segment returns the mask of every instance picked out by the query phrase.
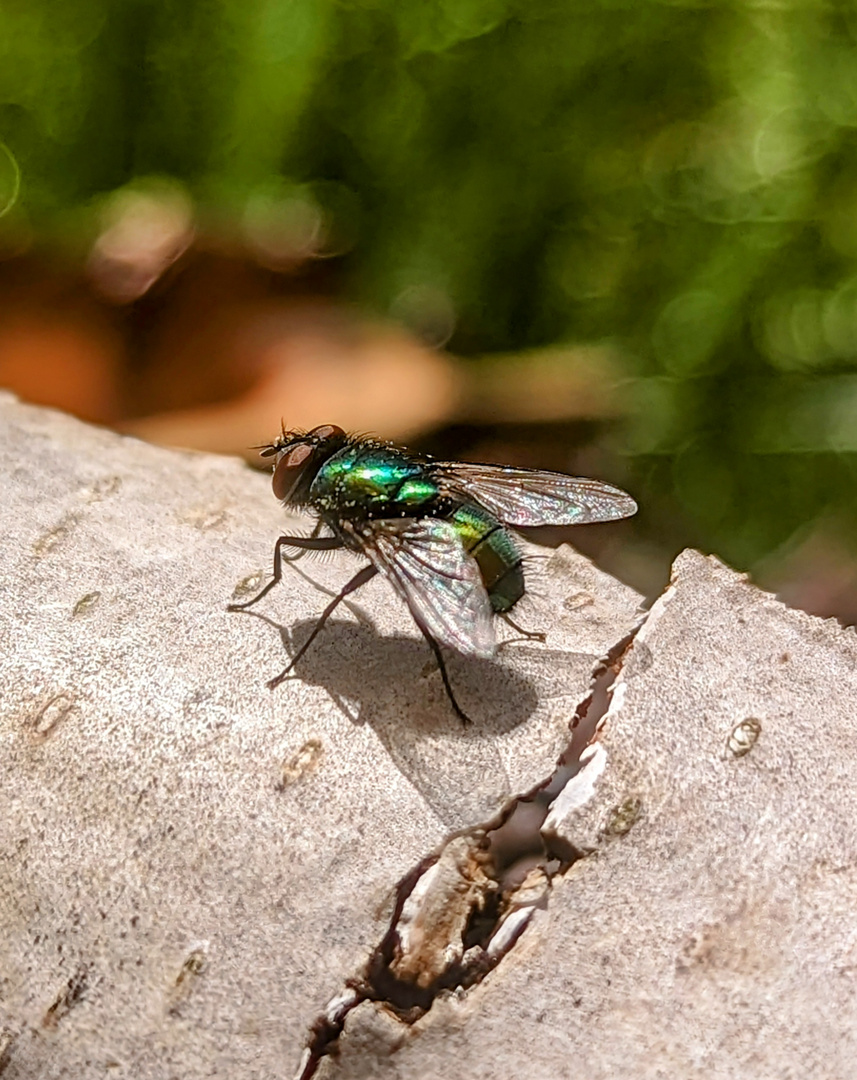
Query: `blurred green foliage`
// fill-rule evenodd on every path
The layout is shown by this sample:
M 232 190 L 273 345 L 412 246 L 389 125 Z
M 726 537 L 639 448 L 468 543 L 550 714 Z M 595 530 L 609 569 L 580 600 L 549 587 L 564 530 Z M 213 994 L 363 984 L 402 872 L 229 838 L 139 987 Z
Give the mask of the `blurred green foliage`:
M 846 536 L 854 534 L 857 400 L 857 6 L 815 0 L 736 0 L 732 3 L 574 0 L 3 0 L 0 10 L 0 210 L 5 228 L 66 229 L 86 215 L 94 199 L 140 176 L 170 176 L 185 184 L 208 223 L 248 221 L 259 230 L 258 213 L 290 189 L 310 192 L 329 216 L 348 258 L 352 293 L 378 310 L 394 310 L 413 289 L 444 299 L 456 316 L 452 347 L 465 355 L 566 341 L 616 340 L 628 356 L 632 418 L 624 442 L 651 525 L 681 515 L 686 538 L 749 567 L 824 512 Z

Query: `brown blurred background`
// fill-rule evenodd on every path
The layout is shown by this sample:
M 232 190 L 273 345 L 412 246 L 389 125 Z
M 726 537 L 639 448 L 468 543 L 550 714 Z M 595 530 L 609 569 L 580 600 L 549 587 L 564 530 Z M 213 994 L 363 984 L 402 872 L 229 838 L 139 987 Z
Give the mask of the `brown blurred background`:
M 444 456 L 508 462 L 597 476 L 631 490 L 642 508 L 634 521 L 541 534 L 547 543 L 568 539 L 649 596 L 661 589 L 674 553 L 689 544 L 713 551 L 799 607 L 857 622 L 854 491 L 857 430 L 857 19 L 849 7 L 667 4 L 518 4 L 503 0 L 358 5 L 304 0 L 223 0 L 217 5 L 69 0 L 61 9 L 40 1 L 4 9 L 0 70 L 0 384 L 24 397 L 159 443 L 245 455 L 280 429 L 332 422 Z

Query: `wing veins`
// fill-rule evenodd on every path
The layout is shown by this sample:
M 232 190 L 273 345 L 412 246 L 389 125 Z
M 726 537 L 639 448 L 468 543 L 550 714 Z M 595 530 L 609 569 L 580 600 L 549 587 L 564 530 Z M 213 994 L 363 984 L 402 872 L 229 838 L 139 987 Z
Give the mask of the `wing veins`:
M 450 523 L 436 518 L 420 519 L 373 519 L 356 529 L 364 553 L 391 583 L 396 591 L 405 601 L 420 628 L 436 640 L 468 655 L 493 656 L 496 646 L 492 609 L 477 564 L 466 551 L 457 532 Z
M 438 476 L 446 491 L 478 502 L 503 522 L 519 526 L 578 524 L 615 520 L 632 515 L 638 509 L 635 501 L 623 491 L 599 480 L 545 471 L 472 463 L 446 462 L 436 465 Z

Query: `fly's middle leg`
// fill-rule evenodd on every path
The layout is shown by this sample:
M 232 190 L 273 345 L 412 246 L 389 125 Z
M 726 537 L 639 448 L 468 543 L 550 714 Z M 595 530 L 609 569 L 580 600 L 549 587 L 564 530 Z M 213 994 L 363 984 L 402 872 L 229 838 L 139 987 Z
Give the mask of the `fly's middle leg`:
M 250 608 L 260 600 L 281 580 L 283 571 L 283 562 L 292 562 L 308 551 L 326 551 L 340 549 L 345 545 L 338 537 L 319 537 L 317 534 L 320 524 L 309 537 L 300 537 L 280 536 L 275 543 L 273 562 L 273 577 L 256 596 L 245 602 L 228 604 L 227 611 L 238 611 Z M 293 556 L 283 555 L 282 548 L 298 548 L 298 554 Z
M 472 723 L 471 719 L 463 710 L 459 704 L 452 689 L 444 658 L 439 644 L 422 621 L 414 615 L 415 620 L 433 653 L 439 668 L 445 691 L 454 711 L 465 727 Z
M 282 672 L 267 683 L 268 688 L 272 690 L 288 677 L 295 665 L 305 653 L 323 627 L 327 620 L 339 604 L 350 594 L 373 578 L 378 572 L 377 568 L 371 564 L 364 567 L 347 583 L 327 606 L 322 613 L 309 636 Z
M 518 634 L 521 639 L 538 641 L 542 643 L 546 642 L 546 633 L 541 631 L 534 631 L 525 629 L 515 622 L 507 612 L 500 612 L 500 617 Z M 500 644 L 507 644 L 507 641 Z

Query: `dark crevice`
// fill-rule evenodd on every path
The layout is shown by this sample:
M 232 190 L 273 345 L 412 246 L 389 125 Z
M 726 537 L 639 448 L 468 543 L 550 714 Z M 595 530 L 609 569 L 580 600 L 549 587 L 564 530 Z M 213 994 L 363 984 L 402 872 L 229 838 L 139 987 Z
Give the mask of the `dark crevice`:
M 482 908 L 474 907 L 470 914 L 463 938 L 463 945 L 465 952 L 472 948 L 486 949 L 502 915 L 502 900 L 501 893 L 498 889 L 491 891 L 485 899 Z
M 389 970 L 397 940 L 397 929 L 405 903 L 421 876 L 437 861 L 438 853 L 433 853 L 422 860 L 398 883 L 396 890 L 396 900 L 389 927 L 381 943 L 377 946 L 369 960 L 363 977 L 347 979 L 345 984 L 347 993 L 342 996 L 340 1007 L 338 998 L 312 1025 L 305 1055 L 297 1080 L 310 1080 L 323 1057 L 335 1052 L 335 1044 L 344 1027 L 346 1017 L 350 1011 L 363 1001 L 368 999 L 367 989 L 377 981 L 379 985 L 383 982 L 383 972 Z M 427 998 L 423 1011 L 429 1007 L 431 1001 Z
M 350 1012 L 364 1001 L 378 1002 L 407 1025 L 415 1022 L 429 1010 L 436 998 L 444 992 L 465 990 L 481 981 L 514 946 L 536 908 L 545 907 L 551 880 L 587 854 L 553 836 L 548 844 L 541 831 L 552 802 L 581 767 L 580 754 L 593 740 L 610 703 L 611 689 L 643 621 L 612 647 L 593 669 L 590 693 L 580 702 L 570 723 L 571 738 L 553 773 L 527 792 L 514 798 L 490 821 L 455 834 L 405 876 L 396 887 L 396 902 L 388 929 L 360 975 L 345 982 L 346 989 L 314 1023 L 296 1080 L 311 1080 L 324 1056 L 337 1054 L 337 1043 Z M 406 904 L 425 873 L 438 863 L 454 840 L 464 838 L 472 842 L 473 857 L 484 870 L 483 883 L 461 928 L 461 959 L 451 961 L 427 986 L 398 976 L 394 970 L 401 953 L 401 923 Z

